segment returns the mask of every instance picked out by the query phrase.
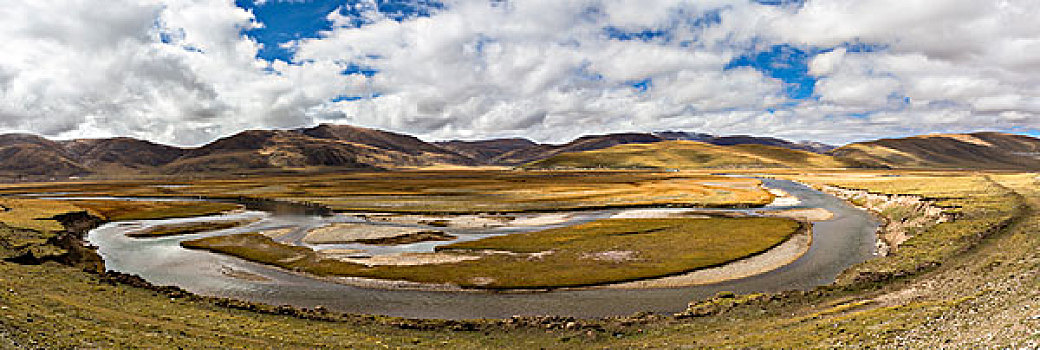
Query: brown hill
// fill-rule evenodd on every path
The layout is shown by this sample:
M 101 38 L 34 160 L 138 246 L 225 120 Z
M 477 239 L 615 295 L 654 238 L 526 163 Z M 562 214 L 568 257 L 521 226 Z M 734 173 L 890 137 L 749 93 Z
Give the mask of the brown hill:
M 829 153 L 838 158 L 871 167 L 904 168 L 946 168 L 1024 170 L 1040 170 L 1040 139 L 1027 136 L 992 132 L 981 132 L 968 134 L 936 134 L 894 139 L 883 139 L 874 141 L 855 143 L 833 150 Z
M 163 173 L 172 174 L 225 174 L 333 169 L 382 169 L 444 165 L 518 165 L 544 160 L 537 166 L 588 167 L 610 166 L 631 167 L 830 167 L 853 166 L 888 168 L 943 168 L 1040 170 L 1040 140 L 1028 136 L 994 133 L 931 135 L 856 143 L 828 152 L 826 156 L 799 150 L 819 152 L 828 146 L 784 141 L 780 139 L 745 136 L 722 137 L 684 132 L 630 133 L 585 136 L 561 145 L 538 144 L 527 139 L 507 139 L 429 143 L 412 136 L 359 127 L 323 124 L 312 128 L 292 130 L 256 130 L 242 132 L 197 148 L 186 149 L 129 138 L 91 139 L 55 142 L 35 135 L 19 134 L 0 135 L 0 178 L 39 178 L 93 174 L 110 175 Z M 692 138 L 705 143 L 676 143 L 663 141 Z M 621 145 L 656 145 L 660 146 L 616 148 Z M 669 166 L 670 162 L 679 162 L 680 166 Z
M 302 170 L 322 168 L 368 169 L 426 166 L 443 164 L 460 165 L 477 165 L 472 159 L 441 148 L 413 137 L 376 130 L 345 126 L 322 125 L 314 128 L 295 130 L 251 130 L 220 139 L 199 148 L 190 150 L 181 158 L 163 167 L 163 172 L 180 174 L 214 172 L 252 172 L 268 170 Z
M 437 142 L 436 145 L 440 147 L 468 157 L 482 164 L 493 164 L 493 160 L 504 154 L 515 151 L 539 146 L 540 145 L 528 139 L 518 138 L 510 138 L 506 139 L 498 139 L 475 141 L 463 141 L 457 140 Z
M 0 175 L 7 177 L 36 176 L 67 176 L 87 174 L 90 170 L 78 163 L 70 153 L 60 144 L 35 135 L 21 134 L 0 135 Z
M 62 146 L 72 155 L 75 160 L 85 168 L 92 169 L 96 172 L 109 173 L 120 171 L 143 172 L 153 172 L 155 168 L 169 163 L 183 156 L 186 150 L 180 148 L 131 138 L 120 137 L 107 139 L 81 139 L 61 142 Z
M 651 134 L 637 133 L 616 133 L 618 134 L 596 135 L 584 136 L 566 144 L 560 145 L 539 145 L 507 152 L 491 160 L 492 163 L 502 165 L 518 165 L 549 158 L 558 154 L 572 152 L 578 152 L 602 149 L 618 145 L 637 143 L 652 143 L 664 141 L 659 137 Z
M 678 131 L 666 131 L 662 132 L 655 132 L 654 135 L 667 140 L 678 140 L 695 141 L 724 146 L 741 145 L 761 145 L 778 147 L 796 150 L 800 150 L 823 154 L 837 147 L 817 142 L 806 141 L 798 142 L 792 142 L 787 140 L 771 137 L 763 137 L 744 135 L 716 136 L 715 135 L 700 133 L 693 133 Z
M 413 136 L 372 129 L 343 125 L 322 124 L 316 127 L 298 130 L 304 135 L 321 139 L 342 141 L 354 144 L 369 146 L 372 148 L 410 155 L 422 158 L 415 163 L 430 164 L 445 164 L 476 165 L 473 159 L 459 154 L 455 152 L 421 140 Z

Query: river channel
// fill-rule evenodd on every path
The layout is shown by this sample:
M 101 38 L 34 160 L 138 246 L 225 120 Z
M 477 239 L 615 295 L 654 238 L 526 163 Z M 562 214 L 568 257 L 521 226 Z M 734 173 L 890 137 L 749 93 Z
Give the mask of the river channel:
M 682 311 L 690 301 L 724 291 L 743 293 L 809 289 L 831 283 L 842 270 L 873 257 L 878 221 L 872 215 L 841 200 L 798 183 L 784 180 L 762 179 L 766 187 L 782 190 L 799 199 L 798 204 L 774 206 L 769 209 L 823 208 L 835 214 L 832 220 L 813 222 L 813 240 L 808 252 L 790 264 L 762 274 L 714 284 L 675 288 L 637 289 L 592 289 L 518 293 L 396 290 L 362 288 L 309 277 L 224 255 L 179 247 L 180 241 L 208 236 L 277 229 L 290 229 L 301 232 L 333 223 L 347 222 L 368 223 L 375 225 L 404 225 L 366 221 L 364 216 L 339 214 L 333 215 L 315 215 L 309 210 L 288 207 L 278 208 L 251 206 L 246 211 L 210 217 L 108 223 L 90 232 L 86 240 L 97 248 L 108 269 L 139 276 L 156 285 L 174 285 L 201 295 L 225 297 L 270 304 L 309 307 L 321 306 L 334 311 L 407 317 L 447 319 L 502 318 L 517 315 L 555 315 L 587 318 L 630 315 L 639 312 L 672 313 Z M 259 221 L 244 227 L 196 235 L 153 238 L 129 238 L 124 233 L 150 226 L 184 222 L 253 218 Z M 550 224 L 480 229 L 436 228 L 465 240 L 572 225 L 613 216 L 624 210 L 568 211 L 567 220 Z M 424 242 L 415 244 L 377 248 L 363 247 L 373 254 L 432 251 L 435 246 L 446 242 Z M 752 214 L 763 209 L 740 210 Z M 350 244 L 334 248 L 359 248 Z M 655 210 L 677 210 L 672 207 Z

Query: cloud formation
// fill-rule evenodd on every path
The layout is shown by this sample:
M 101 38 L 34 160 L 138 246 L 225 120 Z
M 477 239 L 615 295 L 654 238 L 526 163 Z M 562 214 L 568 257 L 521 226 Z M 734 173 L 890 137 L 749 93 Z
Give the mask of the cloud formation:
M 1040 3 L 1029 0 L 976 1 L 874 0 L 805 1 L 774 5 L 732 0 L 646 2 L 633 0 L 418 1 L 392 10 L 371 1 L 346 2 L 324 16 L 328 29 L 311 36 L 277 43 L 287 53 L 285 59 L 258 58 L 263 45 L 250 33 L 265 29 L 265 19 L 229 0 L 109 0 L 104 7 L 90 0 L 14 1 L 0 8 L 0 12 L 0 131 L 25 131 L 60 137 L 132 136 L 181 145 L 195 145 L 245 129 L 302 127 L 321 122 L 347 123 L 416 134 L 428 139 L 524 136 L 543 141 L 562 141 L 587 133 L 678 129 L 725 134 L 755 134 L 836 142 L 919 133 L 988 130 L 1026 130 L 1040 128 L 1040 28 L 1034 24 Z M 791 92 L 794 82 L 809 90 L 805 97 Z M 271 6 L 271 0 L 250 5 Z

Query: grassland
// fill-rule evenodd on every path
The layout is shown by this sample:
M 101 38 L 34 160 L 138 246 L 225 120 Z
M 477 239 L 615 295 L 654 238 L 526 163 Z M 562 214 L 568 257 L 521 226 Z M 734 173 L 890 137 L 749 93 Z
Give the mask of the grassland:
M 0 348 L 226 348 L 498 348 L 576 348 L 1034 348 L 1040 345 L 1040 325 L 1036 318 L 1040 303 L 1040 179 L 1037 174 L 885 172 L 832 172 L 802 177 L 806 181 L 859 188 L 877 193 L 925 195 L 952 211 L 981 225 L 953 225 L 916 234 L 917 245 L 952 237 L 977 237 L 964 240 L 947 240 L 960 247 L 926 260 L 940 259 L 940 264 L 896 278 L 878 279 L 875 283 L 823 288 L 814 291 L 759 295 L 720 294 L 717 298 L 695 302 L 689 314 L 678 318 L 644 316 L 603 320 L 576 320 L 564 318 L 513 319 L 494 321 L 417 321 L 371 316 L 346 316 L 329 312 L 298 312 L 291 309 L 185 296 L 181 291 L 144 289 L 82 271 L 80 267 L 49 262 L 39 266 L 0 261 Z M 917 266 L 902 262 L 912 250 L 904 249 L 900 253 L 870 261 L 863 266 L 881 266 L 890 260 L 894 266 Z M 44 204 L 34 213 L 22 212 L 21 217 L 52 217 L 53 204 Z M 44 232 L 19 228 L 24 235 L 42 237 Z M 1006 225 L 984 224 L 1005 222 L 1009 208 L 1014 208 Z M 974 199 L 994 190 L 997 197 Z M 887 212 L 895 219 L 903 214 Z
M 228 203 L 204 202 L 189 202 L 179 201 L 173 202 L 161 201 L 130 201 L 108 200 L 77 200 L 69 202 L 77 206 L 90 210 L 108 221 L 149 220 L 173 218 L 179 218 L 212 215 L 239 209 L 239 205 Z
M 69 202 L 53 200 L 0 198 L 0 204 L 5 210 L 0 211 L 0 222 L 9 227 L 47 232 L 61 231 L 63 227 L 59 221 L 52 218 L 58 215 L 83 210 L 83 209 Z
M 324 259 L 310 248 L 286 245 L 259 234 L 245 234 L 209 237 L 183 242 L 184 247 L 213 251 L 284 268 L 324 276 L 344 276 L 455 285 L 467 288 L 502 289 L 554 288 L 595 285 L 665 276 L 722 264 L 764 251 L 782 242 L 799 230 L 800 224 L 794 220 L 775 218 L 712 218 L 708 219 L 608 219 L 570 227 L 528 233 L 494 237 L 443 246 L 441 251 L 480 256 L 480 259 L 447 264 L 404 266 L 369 266 L 332 259 Z
M 218 221 L 196 222 L 179 224 L 161 225 L 148 228 L 140 231 L 128 232 L 126 235 L 130 237 L 143 238 L 148 238 L 185 235 L 229 229 L 246 225 L 254 222 L 257 220 L 226 220 L 224 221 Z
M 30 261 L 35 261 L 58 258 L 66 255 L 70 252 L 66 248 L 54 244 L 64 227 L 55 217 L 60 215 L 84 210 L 67 202 L 35 199 L 15 199 L 1 198 L 0 205 L 3 209 L 0 213 L 0 259 L 16 259 Z
M 849 164 L 826 155 L 777 147 L 760 145 L 746 145 L 722 146 L 690 141 L 669 141 L 649 144 L 628 144 L 592 151 L 560 154 L 544 160 L 533 162 L 524 167 L 533 169 L 554 168 L 660 169 L 771 168 L 847 168 Z
M 548 211 L 613 207 L 663 206 L 738 207 L 756 206 L 769 203 L 773 196 L 757 187 L 759 181 L 714 176 L 651 172 L 578 172 L 452 171 L 404 171 L 389 173 L 361 173 L 302 176 L 263 177 L 229 180 L 200 180 L 184 187 L 173 187 L 167 182 L 94 182 L 21 185 L 0 189 L 0 194 L 75 192 L 77 196 L 200 196 L 216 198 L 241 197 L 284 200 L 320 204 L 339 211 L 414 213 L 462 213 Z

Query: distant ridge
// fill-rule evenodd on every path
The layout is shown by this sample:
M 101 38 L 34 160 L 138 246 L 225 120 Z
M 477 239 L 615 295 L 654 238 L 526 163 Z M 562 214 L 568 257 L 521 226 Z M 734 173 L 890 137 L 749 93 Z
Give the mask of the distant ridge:
M 525 165 L 525 167 L 535 169 L 593 169 L 598 168 L 621 169 L 711 169 L 734 168 L 846 168 L 854 165 L 830 156 L 806 151 L 759 144 L 717 145 L 699 141 L 673 140 L 647 144 L 629 144 L 591 151 L 561 154 Z
M 373 170 L 436 166 L 476 166 L 481 165 L 551 167 L 640 167 L 693 168 L 716 167 L 839 167 L 1040 170 L 1040 139 L 1022 135 L 987 132 L 967 134 L 926 135 L 855 143 L 838 148 L 815 142 L 792 142 L 770 137 L 724 136 L 676 131 L 648 133 L 622 133 L 583 136 L 565 144 L 541 144 L 522 138 L 465 141 L 427 142 L 413 136 L 373 129 L 342 125 L 322 124 L 315 127 L 291 130 L 249 130 L 216 140 L 201 147 L 181 148 L 130 138 L 87 139 L 55 141 L 31 134 L 0 134 L 0 178 L 56 178 L 88 175 L 213 174 L 217 175 L 320 171 Z
M 273 170 L 292 170 L 301 171 L 328 168 L 355 169 L 378 169 L 443 165 L 478 165 L 475 160 L 410 136 L 372 129 L 349 126 L 324 124 L 313 128 L 290 130 L 250 130 L 220 139 L 199 148 L 186 151 L 185 156 L 158 169 L 163 173 L 180 174 L 203 172 L 221 172 L 238 173 L 261 172 Z
M 559 154 L 528 164 L 528 168 L 657 168 L 691 169 L 714 168 L 835 168 L 856 167 L 863 168 L 938 169 L 973 169 L 1040 171 L 1040 139 L 1022 135 L 988 132 L 965 134 L 938 134 L 855 143 L 823 152 L 828 146 L 805 142 L 797 144 L 778 139 L 740 136 L 718 137 L 710 135 L 668 132 L 656 134 L 672 140 L 652 144 L 626 145 L 585 152 Z
M 692 133 L 677 131 L 665 131 L 663 132 L 656 132 L 653 134 L 667 140 L 682 140 L 703 142 L 723 146 L 749 144 L 753 144 L 780 147 L 789 149 L 800 150 L 823 154 L 836 148 L 836 147 L 822 143 L 809 141 L 793 142 L 777 138 L 769 137 L 758 137 L 746 135 L 741 135 L 719 136 L 701 133 Z

